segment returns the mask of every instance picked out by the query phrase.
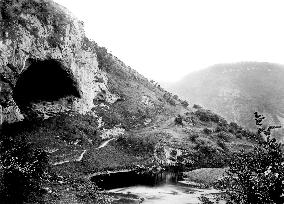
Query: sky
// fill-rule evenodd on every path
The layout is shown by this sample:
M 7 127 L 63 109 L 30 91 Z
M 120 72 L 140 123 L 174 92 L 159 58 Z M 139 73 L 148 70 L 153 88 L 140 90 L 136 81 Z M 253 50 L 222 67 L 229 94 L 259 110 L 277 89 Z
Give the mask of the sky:
M 284 64 L 284 0 L 278 0 L 54 0 L 58 3 L 66 7 L 78 18 L 84 22 L 87 37 L 95 41 L 134 69 L 148 78 L 161 82 L 174 82 L 188 74 L 215 64 L 248 61 L 270 62 Z

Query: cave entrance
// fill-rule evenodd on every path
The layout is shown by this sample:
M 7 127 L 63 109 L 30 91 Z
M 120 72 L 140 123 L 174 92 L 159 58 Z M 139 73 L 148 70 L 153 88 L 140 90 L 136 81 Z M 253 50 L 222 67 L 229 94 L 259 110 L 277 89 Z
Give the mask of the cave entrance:
M 31 64 L 20 76 L 16 84 L 14 91 L 14 99 L 17 104 L 21 107 L 33 103 L 38 103 L 44 101 L 52 102 L 53 101 L 57 101 L 63 98 L 70 96 L 76 97 L 80 97 L 80 93 L 78 87 L 78 85 L 73 75 L 64 68 L 61 63 L 55 60 L 46 60 L 42 61 L 36 61 Z

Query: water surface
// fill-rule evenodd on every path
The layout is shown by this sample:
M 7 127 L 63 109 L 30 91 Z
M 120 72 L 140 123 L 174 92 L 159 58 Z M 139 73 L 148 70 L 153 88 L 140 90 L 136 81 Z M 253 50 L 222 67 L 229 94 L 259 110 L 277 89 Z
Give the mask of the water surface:
M 201 203 L 199 199 L 200 196 L 204 195 L 209 198 L 213 201 L 215 196 L 221 192 L 217 190 L 212 188 L 201 188 L 197 183 L 191 182 L 186 182 L 182 180 L 179 173 L 175 172 L 164 172 L 156 174 L 139 174 L 136 172 L 122 172 L 118 173 L 100 176 L 93 179 L 101 188 L 106 190 L 111 193 L 121 194 L 125 195 L 129 195 L 134 194 L 144 199 L 143 204 L 194 204 Z M 218 202 L 222 204 L 226 202 Z M 122 202 L 116 202 L 119 203 L 124 203 Z

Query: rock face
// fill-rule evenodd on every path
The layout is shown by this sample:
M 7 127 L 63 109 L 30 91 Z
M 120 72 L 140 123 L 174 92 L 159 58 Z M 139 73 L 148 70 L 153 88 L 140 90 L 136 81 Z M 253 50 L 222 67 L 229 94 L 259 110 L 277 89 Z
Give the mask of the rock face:
M 71 110 L 77 111 L 81 113 L 85 113 L 91 110 L 94 106 L 93 102 L 97 95 L 103 92 L 107 97 L 103 100 L 114 99 L 107 88 L 107 78 L 103 72 L 98 69 L 97 57 L 95 52 L 86 42 L 87 40 L 84 33 L 83 24 L 70 14 L 64 8 L 53 2 L 48 0 L 9 0 L 0 2 L 0 80 L 0 107 L 2 106 L 2 115 L 3 121 L 8 123 L 18 121 L 24 118 L 35 117 L 47 117 L 55 113 Z

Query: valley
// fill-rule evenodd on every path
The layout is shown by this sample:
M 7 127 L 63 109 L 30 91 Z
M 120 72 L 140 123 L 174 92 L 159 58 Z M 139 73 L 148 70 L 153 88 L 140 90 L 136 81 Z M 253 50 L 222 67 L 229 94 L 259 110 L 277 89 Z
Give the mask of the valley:
M 140 74 L 120 60 L 109 51 L 86 37 L 83 23 L 71 14 L 63 7 L 50 0 L 39 1 L 33 0 L 0 2 L 1 18 L 0 30 L 5 31 L 0 37 L 0 119 L 1 123 L 0 152 L 0 203 L 65 203 L 76 204 L 99 203 L 105 204 L 126 203 L 164 203 L 179 199 L 183 203 L 199 203 L 200 199 L 205 200 L 222 191 L 213 188 L 220 177 L 225 177 L 225 171 L 234 159 L 240 155 L 253 152 L 257 144 L 264 141 L 260 136 L 250 129 L 252 122 L 248 120 L 238 120 L 244 114 L 253 119 L 254 107 L 246 106 L 260 100 L 261 113 L 268 113 L 268 119 L 282 118 L 282 109 L 275 106 L 282 100 L 282 90 L 280 85 L 273 105 L 263 96 L 253 97 L 234 86 L 219 88 L 231 80 L 224 77 L 220 80 L 212 81 L 206 78 L 196 81 L 179 94 L 184 97 L 188 90 L 195 90 L 188 100 L 182 99 Z M 215 106 L 212 111 L 195 104 L 197 96 L 204 97 L 207 102 Z M 225 111 L 233 118 L 228 118 L 218 115 L 219 111 L 216 106 Z M 206 96 L 202 95 L 204 84 L 212 88 L 212 92 L 204 92 Z M 244 112 L 235 112 L 240 104 L 246 107 Z M 262 87 L 264 95 L 274 96 L 270 91 Z M 217 104 L 220 99 L 226 99 L 229 104 Z M 125 179 L 132 178 L 131 185 L 125 186 Z M 249 86 L 250 93 L 260 92 Z M 219 79 L 220 71 L 212 77 Z M 202 78 L 212 73 L 201 74 Z M 242 94 L 248 95 L 243 101 Z M 215 88 L 222 92 L 214 93 Z M 211 181 L 207 175 L 214 177 Z M 203 101 L 196 101 L 203 105 Z

